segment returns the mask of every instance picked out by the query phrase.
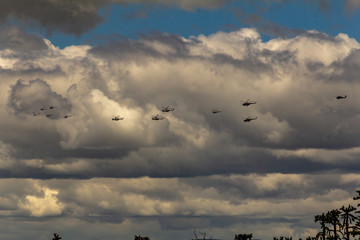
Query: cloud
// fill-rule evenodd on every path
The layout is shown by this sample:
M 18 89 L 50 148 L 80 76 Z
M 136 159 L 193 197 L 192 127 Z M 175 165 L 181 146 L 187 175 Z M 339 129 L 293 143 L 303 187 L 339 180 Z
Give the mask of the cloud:
M 147 177 L 130 179 L 100 178 L 85 180 L 64 179 L 58 180 L 0 179 L 0 189 L 6 193 L 0 199 L 2 220 L 8 216 L 17 216 L 17 226 L 26 225 L 23 221 L 35 218 L 39 224 L 35 229 L 43 235 L 50 229 L 64 234 L 86 236 L 90 234 L 104 234 L 111 238 L 122 234 L 131 236 L 142 232 L 147 235 L 158 236 L 162 239 L 172 235 L 177 239 L 182 239 L 184 234 L 192 235 L 195 226 L 198 231 L 205 231 L 214 237 L 229 238 L 238 233 L 239 226 L 260 238 L 265 238 L 269 233 L 276 237 L 283 228 L 291 235 L 299 237 L 317 231 L 318 226 L 313 220 L 314 215 L 347 204 L 353 204 L 352 195 L 353 187 L 360 182 L 359 176 L 336 174 L 315 175 L 289 174 L 270 174 L 262 175 L 253 174 L 249 175 L 235 175 L 225 176 L 219 175 L 191 178 L 151 178 Z M 107 225 L 118 225 L 118 230 L 101 233 Z M 341 181 L 337 179 L 348 179 L 351 181 Z M 182 230 L 181 234 L 174 234 Z
M 314 215 L 352 203 L 352 198 L 359 183 L 358 170 L 359 142 L 358 125 L 359 111 L 357 95 L 359 85 L 354 79 L 357 74 L 359 43 L 345 34 L 333 37 L 312 30 L 290 38 L 274 38 L 264 43 L 256 29 L 247 28 L 228 33 L 220 32 L 207 36 L 202 35 L 185 38 L 168 34 L 156 34 L 144 36 L 137 40 L 122 39 L 102 46 L 73 46 L 60 49 L 44 38 L 45 48 L 34 45 L 24 54 L 0 38 L 0 64 L 0 132 L 0 177 L 0 215 L 17 228 L 5 231 L 11 236 L 34 229 L 38 232 L 56 231 L 79 238 L 85 237 L 132 238 L 135 233 L 162 239 L 172 236 L 176 239 L 191 238 L 194 227 L 218 238 L 230 238 L 244 228 L 259 238 L 287 234 L 300 237 L 315 233 L 319 227 L 313 221 Z M 23 44 L 34 37 L 18 30 L 13 32 L 24 37 Z M 174 112 L 162 113 L 161 108 L 168 105 L 175 108 Z M 150 120 L 154 114 L 164 115 L 163 121 Z M 240 103 L 249 99 L 257 104 L 246 107 Z M 247 123 L 242 120 L 249 116 L 257 116 L 257 120 Z M 211 108 L 222 108 L 222 113 L 212 114 Z M 111 121 L 114 114 L 125 118 L 120 121 Z M 335 96 L 345 94 L 349 97 L 338 101 Z M 36 225 L 28 219 L 35 219 L 45 226 Z
M 226 0 L 194 1 L 187 0 L 179 1 L 147 1 L 141 0 L 137 1 L 129 0 L 82 0 L 78 1 L 46 0 L 40 0 L 32 1 L 31 4 L 25 0 L 14 0 L 16 1 L 5 0 L 0 3 L 0 19 L 4 22 L 14 19 L 22 23 L 31 25 L 38 24 L 50 34 L 54 31 L 59 31 L 67 34 L 80 35 L 94 28 L 104 20 L 104 16 L 99 13 L 99 10 L 112 4 L 128 5 L 129 4 L 160 4 L 166 6 L 176 6 L 189 11 L 200 7 L 205 8 L 216 8 L 226 3 Z
M 269 18 L 267 13 L 272 12 L 272 14 L 280 9 L 284 9 L 288 7 L 299 7 L 299 5 L 293 1 L 273 0 L 256 0 L 254 1 L 248 1 L 235 6 L 231 5 L 228 8 L 243 26 L 250 26 L 257 29 L 263 34 L 271 38 L 275 38 L 279 37 L 284 38 L 288 38 L 303 34 L 309 29 L 309 27 L 305 28 L 291 26 L 286 23 L 279 24 L 278 22 L 274 22 L 273 19 Z M 317 12 L 327 19 L 330 15 L 332 11 L 337 12 L 341 12 L 342 15 L 347 18 L 351 18 L 359 9 L 360 4 L 358 0 L 346 0 L 336 4 L 323 0 L 317 0 L 315 1 L 302 1 L 301 3 L 307 12 Z M 331 25 L 330 30 L 339 29 L 340 25 Z M 337 30 L 334 34 L 338 32 Z
M 0 40 L 1 43 L 0 48 L 5 48 L 24 52 L 33 51 L 39 51 L 47 49 L 47 46 L 44 40 L 39 36 L 35 35 L 31 35 L 19 28 L 14 27 L 9 25 L 2 25 L 0 28 L 1 35 Z M 23 40 L 26 39 L 26 41 Z
M 121 39 L 108 45 L 96 46 L 75 46 L 59 49 L 44 38 L 47 48 L 39 50 L 35 45 L 27 56 L 19 54 L 10 46 L 0 51 L 1 74 L 3 78 L 1 103 L 3 107 L 0 127 L 5 131 L 0 140 L 13 149 L 9 158 L 18 163 L 17 159 L 28 162 L 15 170 L 9 167 L 3 175 L 8 177 L 8 170 L 19 177 L 30 176 L 44 178 L 55 176 L 87 178 L 96 177 L 171 177 L 222 174 L 269 173 L 275 172 L 294 173 L 334 169 L 353 171 L 350 165 L 355 162 L 332 159 L 330 166 L 327 161 L 316 161 L 311 154 L 297 154 L 301 149 L 310 150 L 323 149 L 324 154 L 338 148 L 356 155 L 359 142 L 357 127 L 359 110 L 356 101 L 357 84 L 352 79 L 356 74 L 358 43 L 343 33 L 333 37 L 320 32 L 310 31 L 291 38 L 275 38 L 264 43 L 257 30 L 248 28 L 227 33 L 221 32 L 207 36 L 202 35 L 185 38 L 168 34 L 156 34 L 145 36 L 137 40 Z M 161 113 L 161 107 L 167 105 L 175 106 L 175 112 Z M 247 99 L 256 100 L 256 104 L 246 107 L 240 104 Z M 161 121 L 152 121 L 151 116 L 161 114 L 166 118 Z M 257 116 L 257 120 L 247 123 L 242 122 L 247 116 Z M 211 108 L 222 108 L 222 112 L 216 115 L 211 113 Z M 334 96 L 348 94 L 348 99 L 336 100 Z M 124 117 L 122 121 L 110 121 L 114 115 Z M 26 36 L 19 29 L 16 34 Z
M 70 108 L 69 104 L 64 98 L 52 91 L 50 86 L 45 81 L 38 79 L 32 80 L 27 84 L 20 80 L 12 87 L 12 91 L 9 97 L 8 104 L 9 110 L 16 114 L 31 114 L 31 112 L 40 115 L 43 111 L 46 116 L 50 115 L 51 119 L 63 117 L 66 114 L 61 115 L 60 112 L 69 112 Z M 60 109 L 60 111 L 55 111 L 56 107 Z
M 78 1 L 72 2 L 41 0 L 35 0 L 31 5 L 26 1 L 18 0 L 16 1 L 2 1 L 0 5 L 0 19 L 6 20 L 9 18 L 14 18 L 22 22 L 30 21 L 34 21 L 39 24 L 50 32 L 54 30 L 59 30 L 66 33 L 73 34 L 79 34 L 87 31 L 95 26 L 102 21 L 102 19 L 97 12 L 102 5 L 106 3 L 104 0 L 96 1 Z
M 52 34 L 55 30 L 64 33 L 79 36 L 93 29 L 107 18 L 106 14 L 101 14 L 100 10 L 108 8 L 115 4 L 125 7 L 132 4 L 137 6 L 135 12 L 131 17 L 146 17 L 146 9 L 156 5 L 167 7 L 176 7 L 186 11 L 193 11 L 199 8 L 208 9 L 217 9 L 224 6 L 231 1 L 227 0 L 204 0 L 198 1 L 184 0 L 180 1 L 172 0 L 158 0 L 154 1 L 142 0 L 87 0 L 72 1 L 50 0 L 38 0 L 30 2 L 25 0 L 5 0 L 0 3 L 0 20 L 4 23 L 14 21 L 14 20 L 24 25 L 33 27 L 38 26 L 46 30 L 48 34 Z M 244 23 L 259 27 L 263 33 L 278 36 L 287 37 L 296 35 L 305 31 L 301 29 L 292 29 L 273 23 L 261 18 L 257 12 L 269 11 L 271 4 L 280 5 L 285 1 L 269 1 L 253 1 L 247 4 L 256 9 L 257 13 L 247 13 L 239 8 L 233 9 L 235 15 Z M 355 0 L 348 0 L 343 2 L 351 14 L 358 9 L 359 3 Z M 326 13 L 333 7 L 325 1 L 321 0 L 314 2 L 319 5 L 319 9 Z M 12 44 L 18 44 L 13 38 Z M 315 4 L 312 2 L 309 6 Z M 16 40 L 21 42 L 21 39 Z
M 360 6 L 360 2 L 356 0 L 347 0 L 346 2 L 346 6 L 349 12 L 354 13 Z
M 62 210 L 62 205 L 57 203 L 57 197 L 56 199 L 57 192 L 53 190 L 48 189 L 44 189 L 44 196 L 40 197 L 29 195 L 25 197 L 26 202 L 20 205 L 19 207 L 24 209 L 30 212 L 30 215 L 35 217 L 54 216 L 61 214 Z

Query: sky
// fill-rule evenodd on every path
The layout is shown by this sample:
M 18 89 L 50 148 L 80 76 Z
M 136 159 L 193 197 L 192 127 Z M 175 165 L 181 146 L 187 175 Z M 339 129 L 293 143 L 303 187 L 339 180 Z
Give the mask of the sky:
M 321 226 L 314 222 L 314 216 L 345 205 L 358 205 L 353 199 L 360 184 L 360 79 L 360 0 L 316 0 L 312 1 L 258 0 L 79 0 L 75 1 L 53 0 L 1 0 L 0 8 L 0 240 L 49 240 L 56 232 L 65 240 L 130 240 L 136 235 L 148 236 L 152 240 L 191 240 L 194 228 L 199 236 L 201 231 L 216 239 L 232 240 L 237 233 L 253 233 L 254 238 L 266 240 L 281 236 L 291 236 L 295 239 L 316 235 Z M 249 106 L 241 105 L 248 99 L 257 103 Z M 164 120 L 155 121 L 151 118 L 159 113 Z M 174 107 L 174 111 L 162 112 L 164 106 Z M 246 117 L 258 118 L 250 122 L 243 122 Z M 114 116 L 123 117 L 121 121 L 111 121 Z M 220 113 L 213 114 L 211 109 L 221 109 Z M 340 95 L 348 98 L 335 99 Z

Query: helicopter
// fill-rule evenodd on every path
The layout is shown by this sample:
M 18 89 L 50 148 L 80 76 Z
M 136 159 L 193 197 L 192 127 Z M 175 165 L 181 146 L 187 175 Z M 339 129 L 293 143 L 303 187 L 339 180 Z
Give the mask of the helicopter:
M 214 114 L 222 112 L 222 110 L 220 109 L 212 109 L 212 113 Z
M 244 106 L 248 106 L 252 104 L 256 104 L 256 102 L 254 101 L 249 101 L 249 98 L 248 100 L 244 102 L 245 101 L 239 101 L 242 102 L 243 107 Z
M 167 106 L 166 107 L 162 107 L 162 112 L 167 112 L 174 111 L 174 108 Z
M 251 118 L 250 116 L 246 118 L 242 121 L 247 122 L 249 122 L 253 120 L 256 120 L 257 118 L 258 117 Z
M 72 116 L 70 115 L 64 115 L 64 118 L 68 118 Z
M 164 118 L 164 117 L 157 114 L 158 115 L 152 116 L 152 120 L 163 120 Z
M 32 112 L 33 114 L 33 116 L 37 116 L 41 113 L 39 112 Z
M 113 116 L 112 120 L 115 121 L 123 120 L 125 118 L 118 116 Z
M 336 99 L 343 99 L 347 98 L 347 95 L 343 95 L 345 96 L 337 96 Z
M 51 109 L 55 109 L 57 107 L 53 105 L 52 105 L 48 108 Z
M 52 116 L 54 114 L 47 114 L 46 117 L 48 118 Z
M 47 109 L 43 107 L 39 109 L 41 110 L 42 111 L 48 110 Z

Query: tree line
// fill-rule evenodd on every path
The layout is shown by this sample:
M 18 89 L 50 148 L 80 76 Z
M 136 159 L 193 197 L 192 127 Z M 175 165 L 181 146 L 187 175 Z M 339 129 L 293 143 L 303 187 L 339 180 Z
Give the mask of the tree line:
M 333 209 L 324 213 L 315 216 L 314 221 L 319 223 L 321 231 L 314 237 L 308 236 L 306 240 L 349 240 L 352 238 L 356 240 L 360 240 L 360 211 L 357 211 L 357 207 L 360 207 L 360 203 L 358 202 L 356 207 L 349 204 L 346 208 L 344 205 L 338 209 Z M 234 240 L 251 240 L 253 234 L 239 234 L 235 236 Z M 273 240 L 292 240 L 292 237 L 287 237 L 282 236 L 278 237 L 274 237 Z M 357 196 L 353 197 L 353 200 L 357 201 L 360 200 L 360 190 L 356 190 Z
M 346 208 L 344 205 L 338 209 L 333 209 L 324 213 L 315 216 L 314 221 L 319 223 L 321 231 L 314 237 L 307 237 L 306 240 L 351 240 L 351 238 L 356 240 L 360 240 L 360 211 L 357 211 L 356 207 L 360 207 L 360 190 L 356 190 L 357 196 L 353 197 L 353 200 L 358 201 L 357 206 L 355 207 L 349 204 Z M 235 235 L 234 240 L 251 240 L 253 236 L 252 232 L 249 234 L 243 233 Z M 135 235 L 134 240 L 150 240 L 148 236 Z M 282 236 L 278 237 L 274 237 L 273 240 L 292 240 L 292 237 L 287 237 Z M 203 238 L 198 238 L 195 233 L 195 240 L 208 240 L 206 234 L 202 234 Z M 58 234 L 54 233 L 52 240 L 60 240 L 61 238 Z
M 360 239 L 360 211 L 356 211 L 357 208 L 349 204 L 346 208 L 344 205 L 338 209 L 334 209 L 320 215 L 316 215 L 314 221 L 319 222 L 321 230 L 317 235 L 315 239 L 326 240 L 335 240 L 339 239 L 350 240 L 352 237 L 356 239 Z M 360 190 L 357 190 L 357 195 L 352 199 L 356 201 L 360 200 Z M 360 207 L 360 203 L 359 202 L 356 207 Z

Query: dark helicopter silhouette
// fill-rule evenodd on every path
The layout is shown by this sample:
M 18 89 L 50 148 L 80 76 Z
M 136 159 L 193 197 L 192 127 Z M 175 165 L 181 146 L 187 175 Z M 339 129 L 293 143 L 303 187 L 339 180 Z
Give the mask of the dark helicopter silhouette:
M 54 114 L 47 114 L 46 117 L 49 118 Z
M 242 102 L 243 107 L 244 106 L 248 106 L 252 104 L 256 104 L 256 102 L 254 101 L 249 101 L 249 98 L 248 100 L 244 102 L 245 101 L 239 101 Z
M 212 113 L 215 114 L 222 112 L 222 110 L 220 109 L 212 109 Z
M 164 118 L 164 117 L 157 114 L 158 115 L 152 116 L 152 120 L 163 120 Z
M 52 105 L 48 108 L 51 109 L 55 109 L 57 107 L 53 105 Z
M 118 116 L 113 116 L 112 120 L 115 121 L 123 120 L 125 118 Z
M 343 95 L 345 96 L 337 96 L 336 99 L 343 99 L 347 98 L 347 95 Z
M 257 118 L 258 117 L 251 118 L 250 116 L 246 118 L 242 121 L 247 122 L 249 122 L 253 120 L 256 120 Z
M 64 118 L 68 118 L 72 116 L 70 115 L 64 115 Z
M 166 107 L 162 107 L 162 112 L 167 112 L 174 111 L 174 108 L 167 106 Z

